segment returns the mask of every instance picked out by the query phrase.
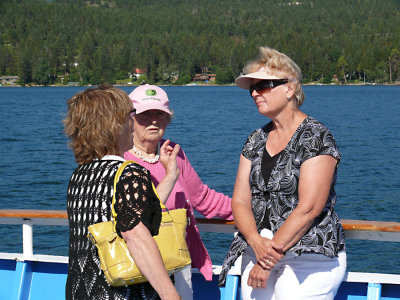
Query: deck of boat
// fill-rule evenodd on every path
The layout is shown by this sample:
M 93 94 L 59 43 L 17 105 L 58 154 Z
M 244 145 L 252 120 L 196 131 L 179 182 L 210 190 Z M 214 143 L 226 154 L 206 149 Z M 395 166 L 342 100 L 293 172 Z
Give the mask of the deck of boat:
M 67 215 L 66 211 L 47 210 L 0 210 L 0 224 L 20 224 L 23 228 L 23 253 L 0 253 L 0 299 L 28 299 L 33 300 L 64 299 L 64 291 L 67 274 L 68 258 L 59 256 L 39 255 L 33 254 L 32 241 L 32 225 L 68 226 Z M 334 300 L 400 300 L 400 275 L 348 272 Z M 392 222 L 360 221 L 354 220 L 341 220 L 345 229 L 346 239 L 357 239 L 400 242 L 400 223 Z M 215 266 L 213 281 L 205 281 L 202 275 L 197 270 L 193 268 L 193 279 L 194 299 L 240 299 L 240 277 L 238 273 L 230 274 L 227 282 L 227 286 L 223 289 L 218 289 L 217 278 L 220 270 L 220 266 Z M 200 231 L 231 233 L 235 233 L 234 223 L 222 220 L 197 219 Z

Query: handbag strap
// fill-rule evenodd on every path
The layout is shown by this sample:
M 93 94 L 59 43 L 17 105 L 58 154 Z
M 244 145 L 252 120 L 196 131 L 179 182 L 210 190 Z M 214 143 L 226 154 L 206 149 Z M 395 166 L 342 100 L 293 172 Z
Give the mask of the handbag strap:
M 115 220 L 117 216 L 117 214 L 114 208 L 114 207 L 116 200 L 115 196 L 116 192 L 116 187 L 122 173 L 126 166 L 133 163 L 139 164 L 138 163 L 132 160 L 127 160 L 122 163 L 119 167 L 115 175 L 114 181 L 114 185 L 112 203 L 112 215 L 113 219 L 112 220 L 114 230 L 116 233 L 116 224 Z M 151 180 L 152 187 L 155 194 L 159 200 L 160 201 L 160 205 L 162 210 L 167 210 L 167 209 L 164 204 L 161 200 L 154 185 L 152 181 Z

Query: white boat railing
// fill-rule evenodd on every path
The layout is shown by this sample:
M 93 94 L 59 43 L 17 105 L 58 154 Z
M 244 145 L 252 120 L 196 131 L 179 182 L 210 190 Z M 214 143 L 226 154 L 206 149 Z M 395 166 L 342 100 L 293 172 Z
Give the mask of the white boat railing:
M 40 225 L 63 226 L 68 226 L 68 221 L 66 211 L 44 210 L 14 210 L 0 210 L 0 224 L 17 225 L 22 225 L 22 233 L 23 249 L 22 258 L 26 259 L 33 257 L 33 225 Z
M 68 263 L 68 257 L 63 256 L 39 255 L 33 254 L 33 225 L 68 226 L 67 212 L 62 210 L 0 210 L 0 224 L 17 225 L 22 225 L 23 241 L 23 253 L 0 253 L 0 259 L 11 260 L 15 260 L 19 263 L 25 264 L 28 261 Z M 345 231 L 346 239 L 356 239 L 381 241 L 400 242 L 400 223 L 394 222 L 363 221 L 355 220 L 341 220 Z M 368 288 L 366 299 L 371 300 L 387 299 L 381 297 L 382 287 L 386 285 L 400 285 L 400 275 L 358 272 L 347 272 L 343 282 L 349 283 L 353 282 L 357 284 L 362 283 L 367 284 Z M 226 233 L 233 234 L 237 231 L 233 221 L 228 221 L 217 219 L 213 219 L 197 218 L 197 225 L 200 231 L 205 232 Z M 238 282 L 240 275 L 240 270 L 234 266 L 228 275 L 226 288 L 221 289 L 221 299 L 236 299 L 236 294 L 238 290 Z M 221 266 L 213 266 L 213 271 L 216 276 L 220 273 Z M 198 272 L 195 268 L 193 272 Z
M 33 225 L 68 226 L 68 219 L 66 210 L 36 210 L 10 209 L 0 210 L 0 224 L 18 225 L 22 225 L 23 237 L 23 257 L 27 258 L 33 255 Z M 381 241 L 400 242 L 400 223 L 396 222 L 371 221 L 353 220 L 341 220 L 345 231 L 346 239 L 353 239 Z M 197 218 L 197 225 L 200 231 L 205 232 L 228 233 L 234 234 L 237 230 L 234 225 L 234 221 L 227 221 L 219 219 L 213 219 Z

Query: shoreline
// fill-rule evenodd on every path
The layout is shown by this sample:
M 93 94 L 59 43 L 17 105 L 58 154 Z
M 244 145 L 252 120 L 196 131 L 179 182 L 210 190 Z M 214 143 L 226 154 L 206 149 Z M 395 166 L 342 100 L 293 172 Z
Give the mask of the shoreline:
M 302 86 L 400 86 L 400 81 L 390 83 L 386 82 L 384 83 L 349 83 L 345 84 L 339 83 L 331 83 L 327 84 L 321 83 L 303 83 Z M 20 85 L 1 85 L 0 83 L 0 88 L 7 87 L 11 88 L 20 87 L 86 87 L 97 86 L 95 85 L 64 85 L 60 84 L 48 85 L 37 85 L 35 84 L 22 86 Z M 234 84 L 227 84 L 223 85 L 215 84 L 190 83 L 185 85 L 176 85 L 158 84 L 158 86 L 162 86 L 191 87 L 202 87 L 233 86 L 237 86 Z M 118 87 L 136 87 L 139 85 L 127 84 L 113 84 L 113 86 Z

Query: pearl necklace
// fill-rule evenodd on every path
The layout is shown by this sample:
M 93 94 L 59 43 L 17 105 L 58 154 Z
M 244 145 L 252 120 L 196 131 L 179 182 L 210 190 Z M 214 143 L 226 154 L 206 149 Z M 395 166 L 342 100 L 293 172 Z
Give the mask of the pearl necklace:
M 160 144 L 158 143 L 157 149 L 157 153 L 155 157 L 153 158 L 148 158 L 144 157 L 141 150 L 139 150 L 134 144 L 132 150 L 138 157 L 144 161 L 149 163 L 154 164 L 158 162 L 160 157 L 159 155 L 160 149 Z

